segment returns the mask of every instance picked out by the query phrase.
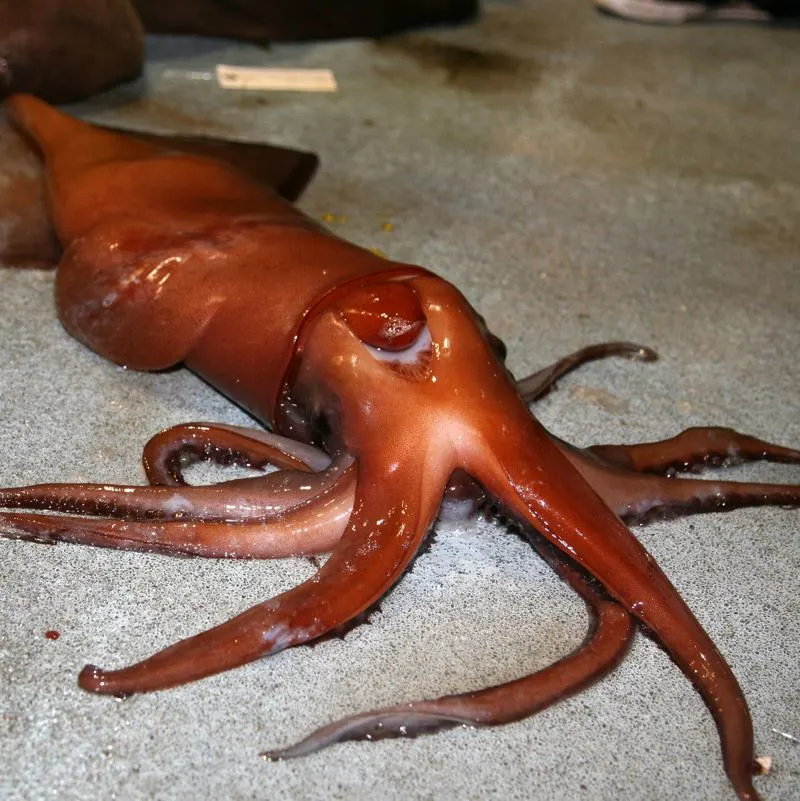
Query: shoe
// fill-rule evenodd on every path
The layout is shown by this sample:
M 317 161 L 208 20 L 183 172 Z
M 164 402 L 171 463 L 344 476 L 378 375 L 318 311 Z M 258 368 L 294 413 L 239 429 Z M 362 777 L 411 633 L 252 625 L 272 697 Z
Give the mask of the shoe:
M 770 13 L 748 2 L 687 2 L 683 0 L 595 0 L 595 4 L 599 9 L 612 15 L 640 22 L 669 25 L 677 25 L 693 22 L 732 21 L 768 22 L 774 19 Z

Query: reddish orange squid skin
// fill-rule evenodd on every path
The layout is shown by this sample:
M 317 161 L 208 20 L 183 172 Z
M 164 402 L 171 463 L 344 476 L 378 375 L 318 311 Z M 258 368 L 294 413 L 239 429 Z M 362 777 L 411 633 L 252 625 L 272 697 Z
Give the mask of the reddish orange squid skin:
M 258 184 L 218 162 L 163 150 L 85 125 L 28 96 L 14 96 L 6 105 L 13 119 L 38 142 L 47 163 L 54 224 L 65 251 L 57 276 L 57 302 L 63 324 L 70 333 L 109 360 L 137 369 L 156 370 L 183 363 L 261 419 L 285 428 L 278 406 L 288 395 L 312 420 L 336 410 L 337 446 L 358 459 L 358 482 L 352 516 L 337 548 L 315 579 L 120 672 L 84 669 L 80 685 L 95 692 L 122 693 L 172 687 L 318 637 L 369 609 L 402 574 L 435 517 L 449 478 L 457 468 L 467 471 L 520 520 L 528 523 L 601 582 L 615 601 L 649 627 L 702 694 L 718 724 L 726 770 L 741 800 L 758 798 L 752 786 L 753 736 L 747 704 L 729 667 L 659 567 L 530 414 L 463 296 L 451 285 L 420 267 L 392 263 L 336 238 Z M 420 336 L 421 324 L 429 330 L 432 346 L 411 366 L 391 358 Z M 394 310 L 400 326 L 381 327 Z
M 88 126 L 27 95 L 14 95 L 5 104 L 14 122 L 36 140 L 46 160 L 54 228 L 64 250 L 57 276 L 57 304 L 62 323 L 71 334 L 114 363 L 141 370 L 165 369 L 182 362 L 261 419 L 273 422 L 276 402 L 301 323 L 312 308 L 330 292 L 369 276 L 421 274 L 422 268 L 397 265 L 331 235 L 272 192 L 220 162 L 189 155 L 164 152 L 162 148 Z M 69 138 L 70 149 L 59 147 Z

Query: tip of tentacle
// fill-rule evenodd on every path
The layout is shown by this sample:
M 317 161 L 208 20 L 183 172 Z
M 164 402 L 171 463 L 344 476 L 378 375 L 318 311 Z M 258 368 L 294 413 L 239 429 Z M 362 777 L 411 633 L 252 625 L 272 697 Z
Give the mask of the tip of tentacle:
M 649 362 L 657 361 L 659 357 L 658 353 L 654 350 L 646 346 L 636 346 L 636 349 L 629 354 L 630 358 L 634 359 L 638 361 Z
M 744 769 L 733 772 L 727 771 L 729 778 L 740 801 L 762 801 L 762 797 L 755 787 L 752 781 L 752 776 L 763 775 L 769 771 L 764 769 L 759 760 L 760 758 L 755 758 L 750 764 L 750 769 L 748 772 L 747 765 L 739 766 Z M 767 759 L 771 766 L 771 760 Z
M 757 792 L 752 784 L 745 787 L 737 787 L 736 791 L 740 801 L 762 801 L 761 795 Z
M 267 762 L 278 762 L 285 761 L 286 757 L 283 756 L 280 750 L 274 751 L 266 751 L 259 753 L 259 757 L 263 760 Z
M 261 752 L 259 756 L 265 761 L 274 762 L 306 756 L 336 744 L 351 741 L 374 741 L 393 738 L 405 738 L 412 739 L 421 735 L 459 726 L 474 726 L 475 722 L 464 718 L 443 713 L 418 711 L 409 703 L 406 708 L 397 707 L 363 713 L 347 717 L 316 730 L 302 740 L 285 748 Z
M 118 697 L 127 697 L 131 693 L 120 693 L 116 688 L 115 683 L 111 677 L 113 674 L 105 671 L 94 665 L 86 665 L 81 671 L 78 678 L 78 686 L 87 691 L 98 694 L 114 695 Z

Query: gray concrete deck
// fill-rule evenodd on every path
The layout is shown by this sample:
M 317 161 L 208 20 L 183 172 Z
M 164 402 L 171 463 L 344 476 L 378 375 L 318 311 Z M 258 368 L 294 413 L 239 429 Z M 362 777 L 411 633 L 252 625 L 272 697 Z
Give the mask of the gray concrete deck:
M 509 346 L 511 368 L 520 375 L 590 341 L 625 338 L 653 345 L 663 357 L 656 365 L 603 362 L 569 379 L 536 410 L 544 424 L 576 444 L 666 437 L 690 425 L 719 423 L 795 446 L 800 442 L 800 133 L 800 31 L 754 27 L 647 28 L 599 16 L 585 0 L 488 3 L 482 21 L 466 30 L 421 33 L 381 45 L 353 42 L 259 50 L 221 42 L 152 39 L 146 79 L 76 108 L 89 119 L 150 130 L 203 133 L 291 144 L 320 152 L 323 168 L 301 205 L 311 216 L 341 215 L 336 231 L 399 259 L 422 263 L 457 283 Z M 371 621 L 342 640 L 292 651 L 189 686 L 121 702 L 80 692 L 74 678 L 86 661 L 112 667 L 130 663 L 304 580 L 313 571 L 309 562 L 224 563 L 2 541 L 0 551 L 0 797 L 7 799 L 404 799 L 731 799 L 712 719 L 689 683 L 653 643 L 639 636 L 625 664 L 595 687 L 527 721 L 495 730 L 458 730 L 412 741 L 346 744 L 299 761 L 268 765 L 257 758 L 259 749 L 280 746 L 339 716 L 381 705 L 489 685 L 544 667 L 580 643 L 588 620 L 582 605 L 520 541 L 493 523 L 442 527 L 434 544 Z M 51 273 L 0 271 L 0 485 L 65 480 L 140 482 L 139 450 L 162 427 L 192 419 L 248 423 L 244 415 L 185 371 L 164 375 L 126 373 L 93 355 L 63 333 L 54 316 Z M 757 781 L 768 801 L 798 798 L 800 747 L 772 729 L 800 736 L 800 518 L 793 510 L 765 509 L 680 520 L 636 530 L 728 658 L 753 709 L 758 753 L 774 757 L 773 775 Z M 337 95 L 238 94 L 175 73 L 225 62 L 333 67 L 342 87 Z M 798 469 L 762 466 L 734 472 L 737 477 L 799 481 Z

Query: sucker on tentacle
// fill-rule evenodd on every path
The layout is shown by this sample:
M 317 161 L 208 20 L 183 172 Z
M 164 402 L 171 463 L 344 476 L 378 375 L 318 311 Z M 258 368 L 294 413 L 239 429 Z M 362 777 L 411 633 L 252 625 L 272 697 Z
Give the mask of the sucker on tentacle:
M 182 471 L 188 465 L 202 461 L 211 461 L 224 466 L 233 465 L 254 469 L 262 469 L 268 465 L 310 472 L 322 471 L 331 464 L 330 456 L 317 448 L 269 432 L 229 425 L 205 423 L 188 423 L 169 428 L 152 437 L 145 446 L 142 458 L 145 473 L 150 483 L 184 487 L 187 483 Z
M 421 267 L 391 262 L 332 236 L 253 178 L 225 163 L 94 129 L 27 96 L 15 96 L 6 106 L 12 119 L 40 147 L 48 172 L 54 226 L 64 250 L 55 282 L 60 320 L 73 336 L 115 363 L 152 371 L 184 364 L 272 428 L 271 432 L 192 422 L 157 434 L 144 449 L 148 486 L 56 485 L 0 490 L 0 531 L 4 536 L 213 557 L 258 558 L 333 551 L 310 581 L 124 669 L 83 668 L 78 683 L 91 692 L 119 695 L 171 688 L 345 629 L 381 600 L 413 559 L 437 515 L 475 509 L 487 497 L 522 525 L 536 530 L 549 544 L 541 554 L 590 605 L 598 623 L 584 647 L 541 672 L 494 688 L 360 714 L 324 728 L 296 747 L 270 753 L 290 757 L 351 737 L 409 733 L 456 722 L 488 726 L 525 717 L 609 672 L 624 655 L 635 620 L 645 626 L 699 690 L 717 723 L 726 773 L 740 799 L 754 799 L 752 721 L 732 671 L 670 582 L 621 520 L 766 504 L 800 506 L 800 486 L 708 481 L 679 477 L 675 471 L 760 459 L 800 464 L 800 452 L 724 429 L 693 429 L 663 442 L 576 449 L 543 429 L 526 407 L 579 365 L 614 354 L 652 362 L 654 351 L 625 341 L 592 346 L 565 357 L 517 384 L 504 366 L 505 347 L 453 286 Z M 276 474 L 190 487 L 183 467 L 200 460 L 260 469 L 277 464 Z
M 81 495 L 75 495 L 75 485 L 43 485 L 44 494 L 35 487 L 0 495 L 0 506 L 34 508 L 108 515 L 116 519 L 6 512 L 0 511 L 0 529 L 5 537 L 43 542 L 66 542 L 174 555 L 188 555 L 223 558 L 271 558 L 327 552 L 337 544 L 352 512 L 355 487 L 354 461 L 345 455 L 324 473 L 312 474 L 283 471 L 258 479 L 241 479 L 207 487 L 186 487 L 176 491 L 169 487 L 102 487 L 82 486 Z M 142 505 L 152 498 L 155 489 L 161 497 L 161 507 L 142 510 Z M 117 501 L 113 493 L 124 493 L 124 501 Z M 255 487 L 255 492 L 238 492 Z
M 77 514 L 99 515 L 127 520 L 151 520 L 155 519 L 224 522 L 262 522 L 284 515 L 291 510 L 316 499 L 330 490 L 352 463 L 352 458 L 343 457 L 326 472 L 311 475 L 307 472 L 298 470 L 284 470 L 259 477 L 234 479 L 209 486 L 186 486 L 179 488 L 161 485 L 134 487 L 122 485 L 55 484 L 0 490 L 0 508 L 25 508 Z
M 699 471 L 706 467 L 728 467 L 754 461 L 766 461 L 790 464 L 800 464 L 800 450 L 782 447 L 723 427 L 689 428 L 672 438 L 652 443 L 639 443 L 632 445 L 592 445 L 587 451 L 607 463 L 627 470 L 669 476 L 682 472 Z

